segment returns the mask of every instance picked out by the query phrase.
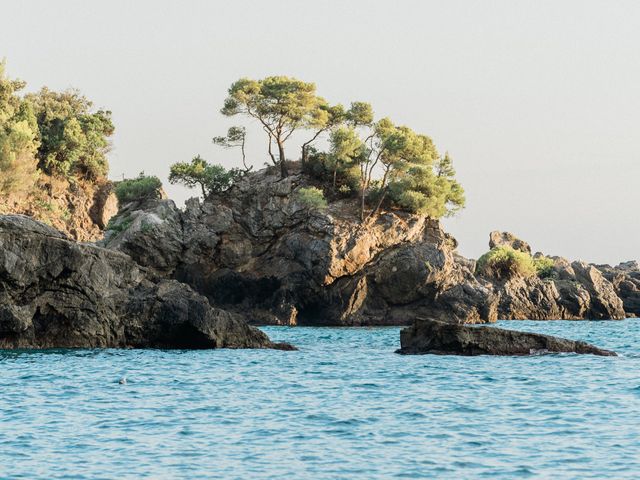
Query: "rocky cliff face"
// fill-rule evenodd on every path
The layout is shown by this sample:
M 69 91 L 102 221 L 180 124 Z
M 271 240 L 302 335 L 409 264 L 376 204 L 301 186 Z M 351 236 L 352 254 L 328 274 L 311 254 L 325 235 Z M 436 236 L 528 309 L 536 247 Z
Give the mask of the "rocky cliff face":
M 0 348 L 120 347 L 193 348 L 275 348 L 264 333 L 247 325 L 241 316 L 211 306 L 207 299 L 175 280 L 159 278 L 148 272 L 122 253 L 89 244 L 79 244 L 52 228 L 23 216 L 0 216 Z
M 357 205 L 350 199 L 334 199 L 325 210 L 308 210 L 298 199 L 296 191 L 314 182 L 296 170 L 287 179 L 263 170 L 246 176 L 228 191 L 201 202 L 192 198 L 181 211 L 171 200 L 156 199 L 124 206 L 112 223 L 101 245 L 127 253 L 142 266 L 150 268 L 159 275 L 187 283 L 222 308 L 244 313 L 256 324 L 338 325 L 407 325 L 417 316 L 463 323 L 482 323 L 500 319 L 540 319 L 623 318 L 625 314 L 622 303 L 612 283 L 596 268 L 585 263 L 556 258 L 552 279 L 514 277 L 500 281 L 475 275 L 475 262 L 456 254 L 456 240 L 444 232 L 438 222 L 402 212 L 384 212 L 372 221 L 360 225 Z M 489 240 L 492 245 L 509 245 L 529 253 L 530 246 L 511 234 L 494 232 Z
M 438 222 L 400 212 L 386 212 L 364 225 L 358 221 L 358 208 L 353 200 L 338 200 L 330 203 L 327 209 L 310 211 L 297 199 L 296 190 L 311 183 L 306 176 L 298 172 L 284 179 L 265 170 L 246 176 L 224 195 L 211 197 L 202 203 L 191 199 L 182 212 L 169 200 L 155 200 L 125 206 L 112 223 L 114 229 L 106 234 L 102 245 L 125 252 L 140 264 L 153 269 L 160 274 L 186 282 L 217 305 L 247 313 L 255 323 L 356 325 L 373 324 L 405 324 L 419 311 L 434 316 L 472 322 L 495 319 L 495 300 L 488 284 L 474 278 L 467 265 L 455 255 L 456 242 L 442 230 Z
M 596 265 L 595 267 L 602 273 L 603 277 L 611 283 L 614 289 L 615 293 L 622 301 L 624 310 L 629 317 L 640 317 L 640 267 L 636 261 L 630 261 L 621 263 L 614 268 L 608 265 Z
M 103 237 L 103 233 L 111 217 L 118 213 L 118 205 L 112 183 L 105 179 L 94 182 L 76 179 L 72 183 L 68 180 L 52 176 L 42 175 L 38 182 L 36 191 L 26 198 L 14 199 L 5 199 L 0 204 L 0 214 L 23 214 L 47 224 L 64 233 L 71 238 L 78 241 L 97 241 Z

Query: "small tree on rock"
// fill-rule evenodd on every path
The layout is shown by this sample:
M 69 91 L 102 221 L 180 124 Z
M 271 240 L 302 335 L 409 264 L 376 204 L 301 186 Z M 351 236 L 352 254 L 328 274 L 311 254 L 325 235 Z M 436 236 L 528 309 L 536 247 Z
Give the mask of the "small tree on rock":
M 242 155 L 242 161 L 245 172 L 249 172 L 252 168 L 252 167 L 247 166 L 245 149 L 246 135 L 246 131 L 245 127 L 238 126 L 234 126 L 229 128 L 226 136 L 213 137 L 213 143 L 224 148 L 229 148 L 240 147 Z
M 285 76 L 275 76 L 259 80 L 254 80 L 243 78 L 233 83 L 228 92 L 228 96 L 221 111 L 225 116 L 245 115 L 258 120 L 268 137 L 269 145 L 269 154 L 274 164 L 280 167 L 282 177 L 286 177 L 288 173 L 284 147 L 286 142 L 296 130 L 315 124 L 322 115 L 320 111 L 324 101 L 316 95 L 316 85 Z M 271 143 L 275 143 L 278 149 L 278 160 L 271 150 Z
M 210 164 L 198 155 L 189 162 L 179 162 L 171 165 L 170 169 L 169 182 L 172 184 L 182 184 L 190 188 L 200 187 L 203 197 L 207 197 L 212 193 L 218 193 L 227 190 L 242 173 L 237 169 L 226 170 L 223 166 L 215 164 Z

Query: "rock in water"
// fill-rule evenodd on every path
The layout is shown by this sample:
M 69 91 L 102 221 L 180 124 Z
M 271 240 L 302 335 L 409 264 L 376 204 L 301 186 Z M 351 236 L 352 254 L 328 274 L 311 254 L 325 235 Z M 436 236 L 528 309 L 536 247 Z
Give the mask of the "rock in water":
M 411 327 L 406 328 L 401 331 L 401 348 L 396 352 L 403 354 L 442 354 L 470 356 L 475 355 L 529 355 L 541 353 L 569 353 L 590 354 L 604 356 L 616 356 L 615 352 L 604 350 L 582 341 L 574 341 L 552 336 L 523 332 L 491 327 L 475 327 L 437 321 L 429 319 L 416 319 Z
M 134 262 L 128 255 L 89 244 L 76 243 L 54 229 L 23 215 L 0 216 L 0 348 L 96 348 L 101 347 L 122 348 L 126 347 L 141 348 L 290 348 L 272 343 L 262 331 L 248 325 L 241 315 L 212 307 L 207 299 L 178 281 L 159 278 Z

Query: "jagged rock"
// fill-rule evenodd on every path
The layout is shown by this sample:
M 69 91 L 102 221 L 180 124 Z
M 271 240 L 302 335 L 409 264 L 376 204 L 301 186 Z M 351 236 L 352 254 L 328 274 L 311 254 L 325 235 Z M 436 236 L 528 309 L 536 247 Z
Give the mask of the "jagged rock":
M 636 261 L 621 262 L 616 268 L 609 265 L 594 265 L 613 286 L 615 293 L 623 302 L 623 307 L 627 317 L 640 317 L 640 269 Z
M 406 328 L 401 331 L 400 338 L 401 348 L 396 352 L 403 354 L 440 354 L 469 356 L 474 355 L 532 355 L 544 353 L 567 353 L 590 354 L 604 356 L 616 356 L 615 352 L 601 349 L 585 342 L 569 340 L 551 336 L 491 327 L 473 327 L 460 325 L 428 319 L 416 319 L 411 327 Z
M 93 180 L 76 179 L 72 181 L 59 177 L 42 174 L 31 194 L 14 197 L 3 198 L 0 202 L 0 214 L 19 214 L 26 215 L 50 225 L 56 229 L 62 231 L 71 238 L 78 241 L 96 241 L 103 237 L 103 230 L 112 215 L 117 214 L 117 203 L 111 182 L 105 179 Z
M 290 176 L 284 179 L 267 169 L 245 175 L 229 190 L 201 201 L 190 199 L 182 211 L 171 201 L 157 199 L 125 206 L 112 221 L 101 245 L 127 253 L 138 263 L 165 277 L 185 282 L 217 306 L 245 314 L 256 323 L 310 325 L 407 325 L 416 315 L 463 323 L 491 322 L 498 318 L 535 319 L 624 318 L 624 313 L 612 282 L 587 266 L 555 256 L 550 279 L 513 277 L 505 281 L 475 275 L 475 262 L 456 254 L 457 241 L 443 231 L 438 221 L 397 211 L 383 212 L 371 221 L 360 223 L 358 200 L 332 198 L 326 209 L 309 211 L 298 199 L 296 192 L 304 186 L 321 186 L 293 165 Z M 491 246 L 505 244 L 530 253 L 529 245 L 509 233 L 492 232 Z
M 157 198 L 153 198 L 125 204 L 111 221 L 103 239 L 98 244 L 125 253 L 135 259 L 138 264 L 144 267 L 148 267 L 159 273 L 171 275 L 180 261 L 184 250 L 184 241 L 181 214 L 172 200 Z
M 105 182 L 99 185 L 93 196 L 93 204 L 89 211 L 89 215 L 93 221 L 100 229 L 104 230 L 112 217 L 118 213 L 118 201 L 114 191 L 114 186 L 112 182 Z
M 114 347 L 199 348 L 267 348 L 276 347 L 263 332 L 247 325 L 241 316 L 211 306 L 207 299 L 187 286 L 174 280 L 160 279 L 141 268 L 125 254 L 89 244 L 78 244 L 52 228 L 23 216 L 0 216 L 0 348 Z
M 520 239 L 511 233 L 509 232 L 492 231 L 490 234 L 489 248 L 492 249 L 499 246 L 508 246 L 516 250 L 531 254 L 531 248 L 528 243 Z

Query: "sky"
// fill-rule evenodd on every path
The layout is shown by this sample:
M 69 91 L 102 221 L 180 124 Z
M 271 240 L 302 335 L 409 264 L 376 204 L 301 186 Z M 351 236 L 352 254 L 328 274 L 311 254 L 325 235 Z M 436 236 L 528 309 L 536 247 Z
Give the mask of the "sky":
M 152 173 L 164 180 L 167 193 L 179 204 L 198 193 L 166 183 L 169 165 L 198 155 L 227 167 L 240 166 L 240 153 L 212 145 L 211 138 L 242 122 L 219 114 L 229 84 L 241 77 L 261 78 L 271 75 L 287 75 L 316 83 L 320 95 L 337 104 L 356 100 L 372 102 L 377 119 L 387 116 L 433 138 L 440 151 L 449 151 L 467 196 L 467 207 L 457 217 L 443 221 L 445 228 L 458 239 L 461 254 L 476 258 L 488 249 L 488 232 L 499 229 L 513 232 L 530 243 L 534 251 L 601 263 L 640 259 L 640 222 L 636 222 L 640 193 L 640 2 L 592 0 L 414 1 L 302 1 L 122 1 L 3 1 L 0 22 L 0 58 L 6 58 L 8 75 L 28 81 L 28 90 L 78 88 L 98 106 L 112 111 L 116 128 L 110 160 L 112 179 Z M 249 160 L 258 168 L 268 160 L 264 132 L 247 122 Z M 287 147 L 290 158 L 299 154 L 298 144 Z

